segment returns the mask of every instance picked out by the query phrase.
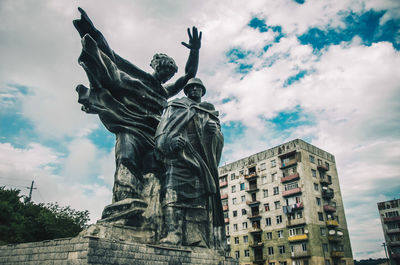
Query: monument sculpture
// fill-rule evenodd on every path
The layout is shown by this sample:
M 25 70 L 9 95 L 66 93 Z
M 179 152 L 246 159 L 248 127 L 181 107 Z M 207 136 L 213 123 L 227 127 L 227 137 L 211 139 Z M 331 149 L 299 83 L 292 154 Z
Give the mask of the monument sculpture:
M 207 90 L 199 78 L 191 78 L 183 90 L 187 97 L 172 100 L 169 104 L 162 117 L 156 133 L 156 148 L 160 153 L 163 169 L 160 177 L 161 183 L 161 201 L 166 229 L 166 235 L 161 239 L 160 243 L 179 244 L 195 246 L 211 247 L 221 249 L 225 242 L 223 218 L 223 213 L 218 183 L 218 167 L 223 145 L 223 136 L 221 131 L 217 112 L 211 103 L 201 102 L 201 98 Z
M 219 192 L 217 167 L 220 159 L 223 143 L 223 136 L 219 124 L 218 113 L 211 103 L 201 102 L 201 98 L 207 90 L 199 78 L 194 78 L 197 72 L 202 33 L 195 27 L 188 29 L 189 43 L 181 43 L 190 50 L 184 75 L 171 84 L 164 85 L 177 71 L 177 67 L 173 59 L 162 53 L 155 54 L 150 64 L 154 71 L 151 75 L 118 55 L 109 46 L 101 32 L 97 30 L 84 10 L 78 7 L 82 18 L 72 21 L 81 36 L 82 52 L 78 61 L 87 74 L 90 86 L 78 85 L 76 89 L 79 95 L 78 102 L 82 104 L 82 110 L 88 113 L 97 114 L 106 128 L 116 135 L 115 155 L 116 159 L 112 204 L 106 206 L 98 223 L 103 225 L 90 228 L 84 233 L 110 236 L 118 225 L 130 228 L 131 233 L 119 233 L 118 237 L 129 237 L 142 242 L 179 246 L 196 246 L 221 250 L 225 248 L 225 238 L 222 207 Z M 187 97 L 176 99 L 167 104 L 167 99 L 179 93 L 183 88 Z M 113 225 L 105 230 L 104 225 Z

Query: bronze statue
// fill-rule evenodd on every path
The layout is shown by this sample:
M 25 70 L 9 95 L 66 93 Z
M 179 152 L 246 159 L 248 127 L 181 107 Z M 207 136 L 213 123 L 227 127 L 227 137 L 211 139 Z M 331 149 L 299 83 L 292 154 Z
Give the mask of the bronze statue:
M 159 178 L 161 182 L 161 203 L 163 210 L 165 230 L 164 236 L 160 242 L 165 244 L 209 247 L 224 250 L 225 239 L 223 213 L 218 182 L 218 167 L 223 145 L 223 135 L 221 131 L 217 112 L 211 103 L 201 102 L 201 97 L 205 94 L 206 89 L 199 78 L 191 78 L 185 87 L 184 92 L 188 96 L 170 101 L 162 117 L 156 133 L 156 148 L 160 155 L 164 170 Z
M 188 28 L 189 44 L 182 42 L 190 51 L 184 75 L 171 84 L 164 85 L 177 71 L 177 67 L 173 59 L 164 54 L 155 54 L 150 65 L 155 71 L 151 74 L 147 73 L 118 55 L 110 48 L 101 32 L 96 29 L 86 13 L 83 9 L 78 8 L 81 18 L 72 22 L 82 38 L 82 52 L 79 58 L 79 63 L 84 69 L 90 82 L 90 88 L 80 85 L 76 89 L 79 95 L 78 102 L 82 104 L 82 111 L 97 114 L 104 125 L 108 130 L 116 135 L 115 155 L 116 159 L 116 169 L 113 193 L 113 203 L 129 198 L 141 198 L 143 187 L 143 175 L 152 171 L 152 154 L 154 147 L 154 135 L 162 113 L 167 104 L 167 99 L 177 94 L 185 86 L 189 79 L 195 76 L 197 72 L 202 33 L 198 33 L 197 28 L 193 26 L 192 35 Z

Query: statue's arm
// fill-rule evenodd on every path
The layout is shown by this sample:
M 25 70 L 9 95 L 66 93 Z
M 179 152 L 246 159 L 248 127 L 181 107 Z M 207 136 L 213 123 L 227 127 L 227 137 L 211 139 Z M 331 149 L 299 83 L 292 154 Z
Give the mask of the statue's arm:
M 107 55 L 112 62 L 114 62 L 118 69 L 124 72 L 133 77 L 138 77 L 143 78 L 149 75 L 138 67 L 126 60 L 121 57 L 112 50 L 109 46 L 105 38 L 101 32 L 97 29 L 95 27 L 93 23 L 90 19 L 87 14 L 83 9 L 79 7 L 78 9 L 81 14 L 81 18 L 73 21 L 73 24 L 79 33 L 82 39 L 87 33 L 93 38 L 97 45 L 100 50 Z
M 188 30 L 189 44 L 182 42 L 182 46 L 183 45 L 189 49 L 190 49 L 190 53 L 186 64 L 185 71 L 185 75 L 177 79 L 175 83 L 167 85 L 166 88 L 168 92 L 168 97 L 172 97 L 181 91 L 188 81 L 190 79 L 196 76 L 199 60 L 199 50 L 201 46 L 201 42 L 202 32 L 198 33 L 197 27 L 192 27 L 193 36 L 191 33 L 189 28 Z

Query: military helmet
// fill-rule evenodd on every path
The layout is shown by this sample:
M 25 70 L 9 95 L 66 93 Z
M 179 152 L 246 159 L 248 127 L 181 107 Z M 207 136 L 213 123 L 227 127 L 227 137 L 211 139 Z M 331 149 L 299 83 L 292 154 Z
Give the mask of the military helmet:
M 184 88 L 184 92 L 186 96 L 188 92 L 188 89 L 195 84 L 199 85 L 201 86 L 203 90 L 201 91 L 203 91 L 202 96 L 204 96 L 206 92 L 206 89 L 202 82 L 199 78 L 191 78 L 187 83 Z

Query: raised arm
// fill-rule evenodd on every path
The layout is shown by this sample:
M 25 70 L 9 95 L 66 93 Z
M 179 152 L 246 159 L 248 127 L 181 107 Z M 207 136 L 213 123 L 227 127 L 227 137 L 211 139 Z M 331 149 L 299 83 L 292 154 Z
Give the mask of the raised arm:
M 167 85 L 166 88 L 168 92 L 168 97 L 172 97 L 181 91 L 188 81 L 190 79 L 196 76 L 197 71 L 198 67 L 199 57 L 199 50 L 201 46 L 201 42 L 202 32 L 198 33 L 197 27 L 192 27 L 192 34 L 188 27 L 189 44 L 182 42 L 182 46 L 183 45 L 189 49 L 190 49 L 190 53 L 186 64 L 185 71 L 185 75 L 179 78 L 175 83 Z

